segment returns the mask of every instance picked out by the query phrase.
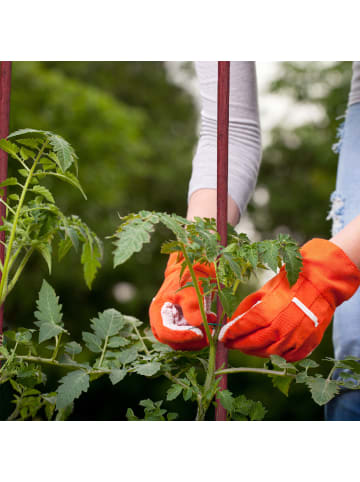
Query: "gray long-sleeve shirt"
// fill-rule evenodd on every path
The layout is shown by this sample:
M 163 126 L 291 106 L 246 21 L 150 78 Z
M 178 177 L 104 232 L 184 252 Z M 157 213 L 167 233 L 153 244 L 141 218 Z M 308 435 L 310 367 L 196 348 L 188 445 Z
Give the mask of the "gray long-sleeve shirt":
M 255 187 L 261 158 L 261 140 L 257 93 L 255 62 L 235 61 L 230 64 L 229 149 L 229 193 L 239 208 L 240 214 L 244 212 Z M 217 166 L 217 61 L 212 62 L 196 62 L 195 66 L 200 88 L 201 106 L 201 123 L 200 136 L 196 152 L 193 161 L 193 168 L 189 186 L 188 199 L 196 190 L 204 188 L 216 188 Z M 353 74 L 349 98 L 349 105 L 360 102 L 360 61 L 354 61 L 353 66 Z

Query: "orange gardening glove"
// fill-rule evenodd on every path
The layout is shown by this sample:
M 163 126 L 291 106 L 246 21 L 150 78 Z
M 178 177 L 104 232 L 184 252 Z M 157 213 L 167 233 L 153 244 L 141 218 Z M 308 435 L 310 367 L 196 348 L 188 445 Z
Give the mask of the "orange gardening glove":
M 326 329 L 330 323 L 336 307 L 352 296 L 356 291 L 360 283 L 360 270 L 338 246 L 324 239 L 313 239 L 305 244 L 300 251 L 303 258 L 303 267 L 297 282 L 290 288 L 284 265 L 277 275 L 265 284 L 260 290 L 244 299 L 236 311 L 232 320 L 222 328 L 219 338 L 227 347 L 241 350 L 250 355 L 268 357 L 272 354 L 279 355 L 289 361 L 296 361 L 306 357 L 319 345 Z
M 165 272 L 165 279 L 159 291 L 151 303 L 149 311 L 151 328 L 154 335 L 160 342 L 170 345 L 173 349 L 182 350 L 199 350 L 206 346 L 208 342 L 204 327 L 196 293 L 194 287 L 189 287 L 177 292 L 179 288 L 187 283 L 192 281 L 188 268 L 185 269 L 180 281 L 180 275 L 183 259 L 183 255 L 176 252 L 171 254 Z M 193 265 L 195 275 L 197 279 L 207 277 L 215 279 L 215 273 L 213 265 L 198 264 Z M 211 300 L 204 299 L 205 310 L 209 322 L 216 322 L 216 316 L 210 312 L 210 308 Z

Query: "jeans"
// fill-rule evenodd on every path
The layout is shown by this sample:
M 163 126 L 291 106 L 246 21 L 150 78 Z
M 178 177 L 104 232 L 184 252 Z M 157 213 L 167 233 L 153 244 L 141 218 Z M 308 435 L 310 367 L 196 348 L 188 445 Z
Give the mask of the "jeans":
M 336 234 L 340 230 L 360 213 L 360 103 L 354 103 L 348 109 L 344 123 L 339 130 L 340 140 L 336 146 L 339 157 L 336 184 L 336 189 L 331 196 L 332 206 L 328 218 L 332 220 L 332 235 Z M 360 357 L 360 288 L 352 298 L 346 301 L 336 309 L 333 324 L 333 341 L 336 360 L 350 355 Z M 343 392 L 329 403 L 325 410 L 325 420 L 360 420 L 360 390 Z

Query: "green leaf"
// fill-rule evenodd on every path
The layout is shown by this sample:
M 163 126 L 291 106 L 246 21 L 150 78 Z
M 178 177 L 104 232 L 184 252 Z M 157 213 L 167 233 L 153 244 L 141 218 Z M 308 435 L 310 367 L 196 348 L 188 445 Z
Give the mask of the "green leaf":
M 86 201 L 87 197 L 79 181 L 76 176 L 69 171 L 67 171 L 67 172 L 63 174 L 59 172 L 53 173 L 47 173 L 45 174 L 50 175 L 56 177 L 64 182 L 68 183 L 75 187 L 80 191 Z
M 32 189 L 33 192 L 42 196 L 48 201 L 52 203 L 56 203 L 52 194 L 46 187 L 39 185 L 35 185 Z
M 279 247 L 276 241 L 271 241 L 265 240 L 267 241 L 262 241 L 258 243 L 259 251 L 261 254 L 262 261 L 270 267 L 270 269 L 276 273 L 278 268 L 278 261 Z
M 304 359 L 299 362 L 299 366 L 300 366 L 306 369 L 312 368 L 316 368 L 319 367 L 319 364 L 313 360 L 306 358 L 308 359 Z
M 71 146 L 65 139 L 58 135 L 53 134 L 49 137 L 49 141 L 55 152 L 58 160 L 57 164 L 58 164 L 62 172 L 66 172 L 71 165 L 74 161 L 73 154 L 73 150 Z
M 47 264 L 49 272 L 49 274 L 51 274 L 52 264 L 52 247 L 51 243 L 48 243 L 44 244 L 38 244 L 36 247 L 37 251 L 41 254 Z
M 68 342 L 65 346 L 65 352 L 72 356 L 72 357 L 82 352 L 82 346 L 78 343 L 74 341 L 71 342 Z
M 165 213 L 158 213 L 161 222 L 169 229 L 175 234 L 178 240 L 179 241 L 183 243 L 187 243 L 187 237 L 186 232 L 182 226 L 182 225 L 178 217 L 173 215 L 169 215 Z
M 161 364 L 158 362 L 150 362 L 150 363 L 139 365 L 135 368 L 136 373 L 137 373 L 144 376 L 152 376 L 158 372 L 161 368 Z
M 110 340 L 108 344 L 108 347 L 111 348 L 116 348 L 123 347 L 129 344 L 130 342 L 130 340 L 120 336 L 113 336 Z
M 23 128 L 25 129 L 20 129 L 16 131 L 15 131 L 8 135 L 8 138 L 21 138 L 23 137 L 28 135 L 26 134 L 32 134 L 33 139 L 34 138 L 45 138 L 50 133 L 47 131 L 40 130 L 29 128 Z
M 273 386 L 278 389 L 286 396 L 288 396 L 289 389 L 291 384 L 294 379 L 294 377 L 280 376 L 271 376 Z
M 227 410 L 231 411 L 234 408 L 235 400 L 233 396 L 231 391 L 227 390 L 223 390 L 218 393 L 218 397 L 222 406 Z
M 283 253 L 283 259 L 285 263 L 285 267 L 287 274 L 288 281 L 291 286 L 296 282 L 298 278 L 302 268 L 302 259 L 299 251 L 297 246 L 290 245 L 286 247 Z
M 117 359 L 123 364 L 127 364 L 132 362 L 137 359 L 138 353 L 136 347 L 131 347 L 131 348 L 123 350 L 117 355 Z
M 128 260 L 135 252 L 140 252 L 144 244 L 150 242 L 150 234 L 154 229 L 152 222 L 144 222 L 135 218 L 129 222 L 126 226 L 122 227 L 120 232 L 116 234 L 117 239 L 114 243 L 115 249 L 113 253 L 114 257 L 114 267 L 116 267 Z
M 291 363 L 287 362 L 286 361 L 285 359 L 277 355 L 271 355 L 270 358 L 272 363 L 276 366 L 283 369 L 292 370 L 296 371 L 297 370 L 295 366 Z
M 124 327 L 125 321 L 121 313 L 114 309 L 108 309 L 103 312 L 98 314 L 98 318 L 91 319 L 91 325 L 97 337 L 103 340 L 107 337 L 113 336 L 119 333 L 119 331 Z
M 88 349 L 94 353 L 98 353 L 102 352 L 102 340 L 92 333 L 88 332 L 82 332 L 82 337 Z
M 16 185 L 18 184 L 18 182 L 17 178 L 13 177 L 12 177 L 7 178 L 7 179 L 0 183 L 0 187 L 2 187 Z
M 123 369 L 112 369 L 109 376 L 111 383 L 114 385 L 118 383 L 123 380 L 127 373 L 126 369 L 122 368 Z
M 56 409 L 62 409 L 66 407 L 70 404 L 84 392 L 87 392 L 89 385 L 89 377 L 88 373 L 82 370 L 77 370 L 67 374 L 67 375 L 60 380 L 60 385 L 57 391 Z
M 0 149 L 11 155 L 12 157 L 17 158 L 17 154 L 19 150 L 19 147 L 15 144 L 3 138 L 4 139 L 0 139 Z
M 38 310 L 34 314 L 37 320 L 34 324 L 40 328 L 39 339 L 39 344 L 57 335 L 63 330 L 62 325 L 62 314 L 61 310 L 62 306 L 59 302 L 59 300 L 53 288 L 44 279 L 42 285 L 37 302 L 37 306 Z
M 171 385 L 167 392 L 167 401 L 171 401 L 175 399 L 179 396 L 183 389 L 183 387 L 177 384 L 172 384 L 174 385 Z
M 61 261 L 66 255 L 73 245 L 71 239 L 69 238 L 65 238 L 67 239 L 61 239 L 58 244 L 58 260 Z
M 332 380 L 325 379 L 320 377 L 307 377 L 306 383 L 310 389 L 312 397 L 319 406 L 324 405 L 330 401 L 335 395 L 339 393 L 339 388 L 336 382 Z
M 265 416 L 267 411 L 260 401 L 256 401 L 258 402 L 253 402 L 253 404 L 250 413 L 250 420 L 255 421 L 255 420 L 259 421 L 264 419 Z
M 126 418 L 130 421 L 138 421 L 139 419 L 140 418 L 136 417 L 132 409 L 130 408 L 128 408 L 126 414 Z
M 84 267 L 84 277 L 87 285 L 89 289 L 91 289 L 92 283 L 95 277 L 98 270 L 101 266 L 100 259 L 101 261 L 101 253 L 99 248 L 97 244 L 92 245 L 88 242 L 83 245 L 81 261 Z

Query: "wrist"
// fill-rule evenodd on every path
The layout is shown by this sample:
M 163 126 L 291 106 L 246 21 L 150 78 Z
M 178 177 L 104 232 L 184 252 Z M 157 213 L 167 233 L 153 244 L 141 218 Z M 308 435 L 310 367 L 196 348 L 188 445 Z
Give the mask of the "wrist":
M 217 193 L 216 189 L 203 188 L 196 191 L 191 195 L 188 206 L 187 215 L 187 219 L 192 221 L 195 217 L 208 218 L 217 218 Z M 228 221 L 233 227 L 240 221 L 240 211 L 234 200 L 228 195 Z

